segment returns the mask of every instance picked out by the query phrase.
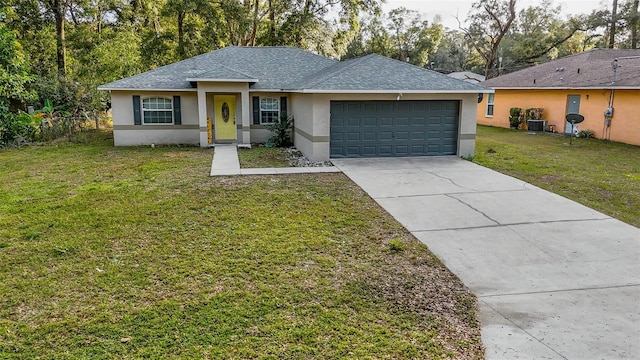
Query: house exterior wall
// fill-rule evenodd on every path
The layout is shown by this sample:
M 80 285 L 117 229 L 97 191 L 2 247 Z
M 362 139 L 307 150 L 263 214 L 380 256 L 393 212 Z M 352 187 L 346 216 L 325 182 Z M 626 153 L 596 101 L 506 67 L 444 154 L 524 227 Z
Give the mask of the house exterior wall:
M 357 101 L 380 100 L 396 100 L 399 93 L 379 94 L 305 94 L 293 93 L 292 98 L 292 103 L 295 120 L 294 144 L 308 158 L 313 161 L 322 161 L 329 160 L 330 154 L 330 102 L 336 100 L 353 100 Z M 477 94 L 404 94 L 401 100 L 460 100 L 460 111 L 458 129 L 458 156 L 469 156 L 474 154 L 476 126 L 476 114 Z
M 590 129 L 594 131 L 597 138 L 603 138 L 604 122 L 604 110 L 608 107 L 611 93 L 609 89 L 579 90 L 547 90 L 543 89 L 519 90 L 496 89 L 494 99 L 494 116 L 486 116 L 487 96 L 477 106 L 477 123 L 487 125 L 509 128 L 509 109 L 513 107 L 528 108 L 540 107 L 544 109 L 542 117 L 550 125 L 554 125 L 556 132 L 564 133 L 567 102 L 568 95 L 580 95 L 580 112 L 585 118 L 584 122 L 578 125 L 579 130 Z M 612 119 L 611 126 L 607 132 L 609 140 L 631 144 L 640 145 L 640 112 L 637 104 L 640 104 L 640 90 L 614 90 L 614 115 Z
M 250 136 L 250 124 L 249 97 L 249 87 L 248 83 L 225 82 L 198 82 L 197 86 L 198 102 L 196 108 L 199 127 L 199 139 L 200 146 L 204 147 L 208 146 L 208 137 L 207 118 L 211 118 L 214 128 L 214 138 L 215 136 L 215 118 L 214 99 L 215 95 L 236 95 L 236 119 L 237 133 L 236 138 L 238 143 L 248 143 L 251 141 Z
M 112 91 L 111 95 L 114 141 L 114 146 L 130 146 L 154 144 L 199 144 L 198 133 L 198 118 L 197 97 L 195 92 L 176 91 L 178 92 Z M 180 96 L 182 125 L 157 125 L 153 124 L 134 125 L 133 100 L 133 95 L 139 95 L 142 99 L 146 97 L 167 97 Z
M 330 103 L 334 100 L 396 100 L 398 93 L 382 94 L 325 94 L 249 92 L 247 84 L 233 83 L 198 83 L 198 91 L 154 92 L 111 91 L 113 109 L 114 141 L 116 146 L 156 144 L 190 144 L 208 146 L 207 117 L 215 121 L 214 100 L 215 94 L 229 94 L 236 95 L 237 143 L 266 142 L 272 134 L 262 125 L 253 124 L 251 96 L 288 97 L 287 106 L 288 113 L 293 115 L 295 123 L 293 138 L 295 146 L 314 162 L 328 160 L 330 156 Z M 133 95 L 138 95 L 142 98 L 149 96 L 171 97 L 178 94 L 181 98 L 182 125 L 134 125 L 133 112 Z M 401 100 L 460 100 L 460 118 L 458 126 L 458 156 L 468 156 L 474 153 L 475 142 L 476 94 L 404 94 Z
M 312 161 L 319 161 L 329 159 L 329 145 L 328 130 L 326 135 L 317 128 L 317 124 L 316 113 L 319 111 L 320 103 L 315 101 L 316 94 L 307 94 L 296 93 L 291 94 L 292 112 L 294 119 L 294 127 L 293 138 L 295 147 L 299 150 Z
M 261 124 L 253 124 L 253 115 L 251 115 L 251 123 L 250 127 L 251 137 L 251 143 L 266 143 L 272 135 L 271 130 L 266 129 L 265 125 Z M 292 103 L 290 94 L 286 93 L 276 92 L 253 92 L 249 94 L 252 99 L 254 96 L 261 97 L 269 97 L 276 98 L 287 97 L 287 113 L 293 115 Z M 253 114 L 253 103 L 254 102 L 250 101 L 250 108 L 249 110 L 250 114 Z M 295 122 L 295 116 L 294 119 Z

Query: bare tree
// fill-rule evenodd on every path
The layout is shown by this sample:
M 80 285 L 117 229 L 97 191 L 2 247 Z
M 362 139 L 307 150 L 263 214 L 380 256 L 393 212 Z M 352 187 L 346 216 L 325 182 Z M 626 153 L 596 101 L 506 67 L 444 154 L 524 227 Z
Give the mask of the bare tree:
M 609 48 L 613 48 L 615 44 L 615 37 L 616 29 L 618 0 L 613 0 L 611 18 L 610 30 L 609 37 L 608 46 Z
M 487 1 L 478 1 L 472 4 L 472 11 L 469 17 L 470 23 L 468 28 L 459 28 L 464 32 L 467 39 L 472 45 L 475 50 L 483 59 L 485 63 L 485 67 L 484 72 L 487 79 L 498 75 L 494 68 L 499 59 L 499 51 L 500 45 L 503 39 L 508 32 L 516 17 L 516 0 L 491 0 Z

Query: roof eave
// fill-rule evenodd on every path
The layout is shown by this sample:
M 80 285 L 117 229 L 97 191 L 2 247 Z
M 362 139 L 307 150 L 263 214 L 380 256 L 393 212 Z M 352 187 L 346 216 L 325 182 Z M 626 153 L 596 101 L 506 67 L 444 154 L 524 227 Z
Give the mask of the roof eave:
M 258 83 L 258 79 L 221 79 L 201 78 L 187 78 L 186 81 L 191 82 L 219 82 L 250 83 Z
M 327 93 L 350 94 L 387 94 L 391 93 L 394 94 L 398 93 L 407 94 L 465 94 L 494 93 L 494 89 L 488 89 L 468 90 L 449 90 L 445 89 L 437 90 L 408 90 L 380 89 L 358 90 L 338 90 L 316 89 L 298 89 L 288 90 L 286 91 L 297 93 Z
M 97 88 L 97 90 L 106 91 L 156 91 L 161 92 L 159 91 L 166 92 L 195 92 L 198 90 L 195 88 L 181 88 L 177 89 L 159 88 L 124 88 L 102 87 L 102 86 Z
M 640 89 L 640 86 L 576 86 L 554 87 L 550 86 L 522 87 L 495 86 L 494 86 L 491 86 L 492 89 L 497 90 L 592 90 L 607 89 L 636 90 Z

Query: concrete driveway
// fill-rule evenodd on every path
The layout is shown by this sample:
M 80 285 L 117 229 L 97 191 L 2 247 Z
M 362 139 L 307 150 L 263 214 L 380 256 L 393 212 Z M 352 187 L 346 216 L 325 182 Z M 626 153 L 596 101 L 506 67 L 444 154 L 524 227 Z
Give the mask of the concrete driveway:
M 640 359 L 640 229 L 629 225 L 567 199 L 521 181 L 455 157 L 332 160 L 331 161 L 436 254 L 479 298 L 483 342 L 487 359 Z

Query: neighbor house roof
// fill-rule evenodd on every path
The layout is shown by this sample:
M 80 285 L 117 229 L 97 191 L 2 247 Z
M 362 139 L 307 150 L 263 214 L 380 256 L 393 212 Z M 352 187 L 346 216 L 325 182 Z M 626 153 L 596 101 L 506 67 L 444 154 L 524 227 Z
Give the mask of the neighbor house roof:
M 227 82 L 248 82 L 251 90 L 302 92 L 422 92 L 454 92 L 469 93 L 491 91 L 486 88 L 454 79 L 445 75 L 409 64 L 374 54 L 340 62 L 295 48 L 287 47 L 227 47 L 100 86 L 98 90 L 194 90 L 198 81 Z
M 520 89 L 531 88 L 553 88 L 564 89 L 587 88 L 640 88 L 640 50 L 610 49 L 596 49 L 565 57 L 484 81 L 481 85 L 498 89 L 516 88 Z M 616 69 L 614 82 L 614 62 L 618 58 Z

